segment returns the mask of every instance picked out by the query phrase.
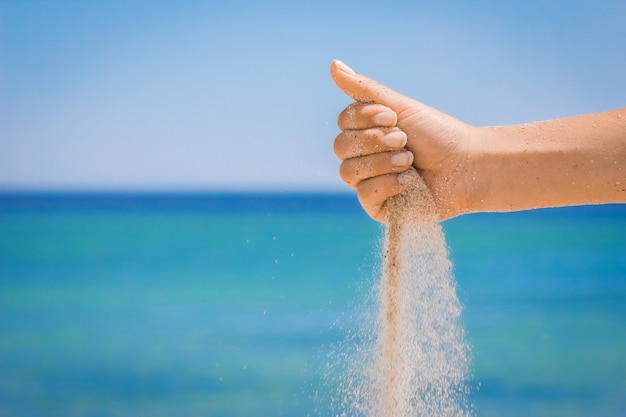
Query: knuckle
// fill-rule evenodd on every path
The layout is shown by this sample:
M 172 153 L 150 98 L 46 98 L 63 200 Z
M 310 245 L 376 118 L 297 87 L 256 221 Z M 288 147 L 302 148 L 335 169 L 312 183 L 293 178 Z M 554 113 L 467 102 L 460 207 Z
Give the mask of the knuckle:
M 341 178 L 345 183 L 351 187 L 354 187 L 355 180 L 354 173 L 353 163 L 349 160 L 345 160 L 340 164 L 339 173 Z
M 402 190 L 398 187 L 397 175 L 393 174 L 384 174 L 369 179 L 365 181 L 360 182 L 357 187 L 357 191 L 362 198 L 372 204 L 381 204 L 389 198 Z
M 353 122 L 355 117 L 356 111 L 355 113 L 355 109 L 360 104 L 356 102 L 349 105 L 340 112 L 337 120 L 337 124 L 340 130 L 345 130 L 350 129 L 354 122 Z
M 346 125 L 345 121 L 346 117 L 345 117 L 343 112 L 341 112 L 338 117 L 337 120 L 337 125 L 340 130 L 346 130 Z
M 375 103 L 354 102 L 347 106 L 340 113 L 337 120 L 337 125 L 341 130 L 354 129 L 362 129 L 377 126 L 379 125 L 374 121 L 374 117 L 380 113 L 387 112 L 395 114 L 391 109 L 383 105 Z
M 334 147 L 335 154 L 342 160 L 359 156 L 361 156 L 364 144 L 358 131 L 347 130 L 338 135 L 335 140 Z
M 363 181 L 356 189 L 359 202 L 367 214 L 373 219 L 383 223 L 387 221 L 388 213 L 385 202 L 389 197 L 382 192 L 380 192 L 385 186 L 380 184 L 382 177 L 376 177 L 371 179 Z
M 365 181 L 360 182 L 357 187 L 357 192 L 364 202 L 366 202 L 369 204 L 375 204 L 375 201 L 377 201 L 377 194 L 379 193 L 381 186 L 380 182 L 381 178 L 372 178 Z
M 333 149 L 336 156 L 341 160 L 345 159 L 346 149 L 346 140 L 345 135 L 343 132 L 337 136 L 336 137 L 333 144 Z
M 364 138 L 365 138 L 373 142 L 376 142 L 382 138 L 384 134 L 382 130 L 379 128 L 371 128 L 363 131 Z

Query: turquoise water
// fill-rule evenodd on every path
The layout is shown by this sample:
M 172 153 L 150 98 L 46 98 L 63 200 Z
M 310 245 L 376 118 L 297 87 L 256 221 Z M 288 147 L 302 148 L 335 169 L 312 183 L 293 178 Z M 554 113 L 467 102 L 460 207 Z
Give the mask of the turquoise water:
M 312 195 L 5 195 L 0 197 L 0 416 L 288 416 L 327 415 L 326 392 L 333 389 L 322 382 L 326 356 L 332 345 L 344 339 L 343 330 L 357 324 L 365 295 L 377 279 L 380 227 L 363 214 L 352 196 Z M 478 416 L 626 416 L 626 206 L 604 206 L 461 217 L 444 223 L 474 358 L 474 401 Z

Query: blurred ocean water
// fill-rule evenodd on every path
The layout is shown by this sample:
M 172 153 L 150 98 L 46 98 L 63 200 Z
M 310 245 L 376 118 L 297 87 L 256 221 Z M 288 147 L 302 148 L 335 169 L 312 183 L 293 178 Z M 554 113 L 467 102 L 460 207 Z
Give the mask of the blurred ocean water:
M 329 415 L 326 402 L 333 388 L 324 382 L 323 370 L 330 347 L 345 338 L 345 329 L 358 324 L 360 313 L 372 307 L 363 301 L 378 278 L 380 226 L 364 216 L 352 195 L 292 194 L 171 194 L 5 194 L 0 196 L 0 416 L 188 416 Z M 472 399 L 478 416 L 625 416 L 626 408 L 626 205 L 464 216 L 444 223 L 470 343 L 473 347 L 475 390 Z

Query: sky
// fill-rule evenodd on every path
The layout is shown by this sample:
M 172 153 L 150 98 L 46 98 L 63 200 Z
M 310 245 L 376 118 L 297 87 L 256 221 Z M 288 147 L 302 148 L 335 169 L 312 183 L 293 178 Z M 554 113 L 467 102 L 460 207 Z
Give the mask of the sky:
M 35 0 L 0 0 L 0 190 L 137 190 L 190 191 L 225 190 L 306 191 L 347 190 L 337 175 L 339 163 L 332 151 L 337 115 L 351 101 L 333 86 L 327 69 L 335 58 L 397 90 L 474 125 L 494 125 L 520 123 L 626 107 L 626 2 L 621 0 L 555 1 L 321 1 L 311 2 L 273 1 L 111 0 L 105 1 Z

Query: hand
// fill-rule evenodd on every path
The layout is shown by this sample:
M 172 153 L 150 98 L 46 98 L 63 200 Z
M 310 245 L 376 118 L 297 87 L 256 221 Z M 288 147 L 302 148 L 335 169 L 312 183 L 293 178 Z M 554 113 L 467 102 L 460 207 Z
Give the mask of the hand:
M 386 201 L 391 197 L 404 191 L 412 177 L 403 173 L 413 166 L 422 177 L 434 198 L 440 221 L 467 212 L 466 181 L 471 178 L 467 171 L 468 150 L 478 129 L 383 86 L 371 79 L 357 74 L 340 61 L 333 61 L 330 74 L 337 86 L 356 102 L 345 108 L 339 115 L 338 126 L 342 131 L 337 137 L 334 144 L 335 153 L 341 161 L 340 173 L 343 180 L 357 191 L 359 200 L 365 211 L 374 219 L 383 222 L 387 219 Z

